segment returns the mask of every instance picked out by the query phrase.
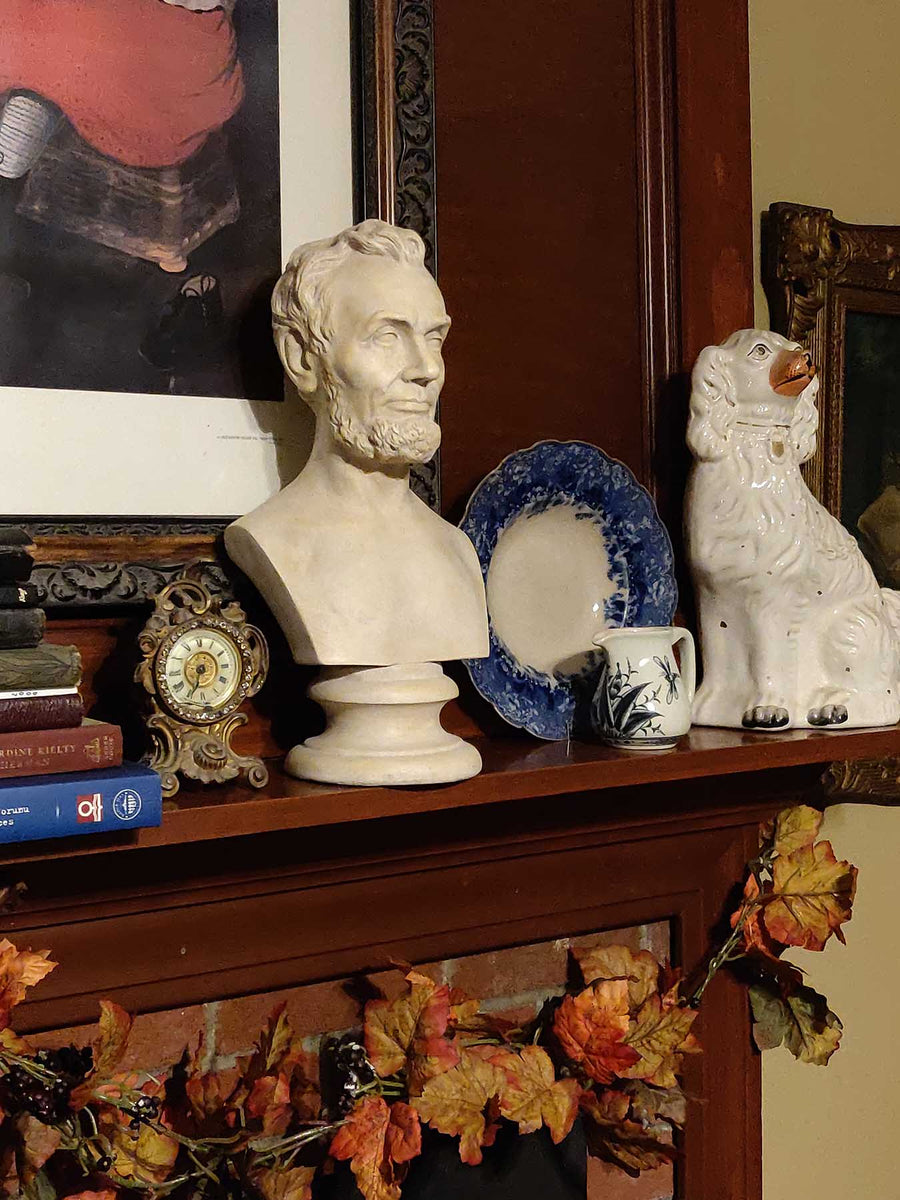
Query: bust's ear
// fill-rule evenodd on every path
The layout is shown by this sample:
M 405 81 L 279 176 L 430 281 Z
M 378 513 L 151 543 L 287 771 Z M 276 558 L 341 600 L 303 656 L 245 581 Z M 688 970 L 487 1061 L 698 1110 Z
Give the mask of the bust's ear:
M 285 370 L 301 396 L 309 399 L 317 392 L 319 382 L 318 357 L 302 344 L 295 330 L 280 327 L 276 332 L 276 345 Z

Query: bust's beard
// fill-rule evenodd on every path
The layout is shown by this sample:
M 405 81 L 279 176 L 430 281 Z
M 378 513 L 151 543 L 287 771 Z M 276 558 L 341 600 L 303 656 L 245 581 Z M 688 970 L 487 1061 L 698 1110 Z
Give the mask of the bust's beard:
M 323 381 L 328 398 L 327 413 L 335 441 L 354 458 L 390 466 L 408 466 L 428 462 L 436 452 L 441 442 L 441 429 L 433 419 L 418 416 L 389 420 L 382 418 L 369 422 L 360 420 L 343 401 L 340 389 L 330 378 Z

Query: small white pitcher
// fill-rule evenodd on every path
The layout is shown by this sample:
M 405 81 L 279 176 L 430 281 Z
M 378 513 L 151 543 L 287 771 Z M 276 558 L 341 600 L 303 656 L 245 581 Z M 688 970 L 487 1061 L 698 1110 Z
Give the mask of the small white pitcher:
M 606 630 L 594 636 L 592 643 L 602 651 L 604 659 L 591 710 L 595 730 L 610 744 L 629 749 L 667 749 L 675 746 L 677 739 L 689 731 L 696 682 L 695 649 L 691 633 L 682 627 L 627 627 Z M 680 669 L 674 654 L 674 647 L 682 643 Z

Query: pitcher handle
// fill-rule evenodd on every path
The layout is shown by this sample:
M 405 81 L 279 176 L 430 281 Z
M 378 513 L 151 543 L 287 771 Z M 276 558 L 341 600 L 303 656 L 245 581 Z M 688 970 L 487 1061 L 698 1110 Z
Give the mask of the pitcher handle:
M 693 704 L 696 687 L 696 657 L 694 640 L 690 631 L 684 628 L 676 628 L 676 635 L 672 644 L 673 648 L 680 643 L 682 643 L 680 670 L 687 692 L 689 703 Z

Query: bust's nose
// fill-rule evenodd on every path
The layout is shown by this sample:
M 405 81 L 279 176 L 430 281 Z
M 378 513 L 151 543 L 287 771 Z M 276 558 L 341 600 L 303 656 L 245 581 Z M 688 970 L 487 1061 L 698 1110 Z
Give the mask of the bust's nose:
M 441 373 L 441 358 L 440 353 L 435 351 L 423 337 L 416 337 L 411 339 L 408 364 L 404 372 L 404 377 L 407 381 L 416 383 L 423 387 L 439 378 Z

